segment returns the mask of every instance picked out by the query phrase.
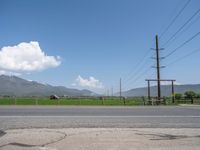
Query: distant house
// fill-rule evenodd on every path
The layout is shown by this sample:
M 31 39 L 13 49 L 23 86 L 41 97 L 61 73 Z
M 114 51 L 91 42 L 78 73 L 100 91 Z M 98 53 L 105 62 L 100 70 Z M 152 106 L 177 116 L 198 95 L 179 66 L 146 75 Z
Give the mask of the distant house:
M 60 98 L 56 95 L 52 95 L 51 94 L 50 99 L 58 99 Z

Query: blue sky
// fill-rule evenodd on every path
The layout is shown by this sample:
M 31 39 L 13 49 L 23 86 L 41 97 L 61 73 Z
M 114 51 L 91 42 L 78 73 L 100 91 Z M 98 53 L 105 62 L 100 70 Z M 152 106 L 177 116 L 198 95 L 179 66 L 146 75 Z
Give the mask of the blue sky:
M 0 45 L 1 50 L 7 46 L 14 46 L 24 42 L 27 43 L 34 41 L 38 42 L 41 50 L 48 56 L 60 56 L 59 60 L 60 64 L 50 66 L 40 70 L 15 70 L 9 69 L 9 71 L 16 72 L 20 72 L 22 78 L 33 80 L 54 85 L 61 85 L 74 88 L 84 88 L 91 89 L 98 92 L 104 92 L 113 86 L 115 92 L 118 88 L 119 79 L 121 76 L 124 90 L 132 88 L 146 86 L 144 78 L 155 78 L 155 69 L 149 67 L 155 64 L 153 59 L 151 59 L 155 52 L 149 48 L 155 47 L 155 41 L 154 39 L 156 34 L 160 35 L 165 29 L 170 22 L 188 0 L 92 0 L 19 0 L 0 0 L 0 16 L 1 20 Z M 161 70 L 161 78 L 172 78 L 177 80 L 177 83 L 183 84 L 190 83 L 200 83 L 200 70 L 198 69 L 199 63 L 200 51 L 177 62 Z M 173 25 L 169 29 L 160 40 L 161 47 L 178 29 L 182 25 L 200 8 L 200 0 L 191 0 L 191 1 Z M 200 14 L 198 14 L 188 27 L 184 28 L 183 32 L 177 36 L 176 40 L 165 47 L 165 50 L 160 53 L 163 57 L 195 34 L 199 32 L 200 20 Z M 161 61 L 161 65 L 166 65 L 196 49 L 200 48 L 200 38 L 198 35 L 196 38 L 169 57 Z M 101 84 L 100 88 L 93 86 L 79 84 L 81 79 L 86 82 L 94 79 L 95 82 Z M 4 64 L 4 69 L 8 66 Z

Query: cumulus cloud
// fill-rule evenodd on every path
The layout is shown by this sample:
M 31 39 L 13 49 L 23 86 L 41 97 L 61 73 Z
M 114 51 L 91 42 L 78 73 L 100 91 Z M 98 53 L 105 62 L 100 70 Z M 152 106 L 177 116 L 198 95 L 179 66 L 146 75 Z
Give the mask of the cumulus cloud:
M 75 83 L 71 84 L 74 86 L 78 86 L 92 88 L 99 88 L 99 89 L 103 88 L 103 84 L 98 80 L 93 77 L 92 76 L 87 79 L 85 79 L 79 75 L 76 80 Z
M 34 41 L 28 42 L 30 43 L 23 42 L 19 44 L 14 46 L 10 46 L 4 47 L 0 49 L 0 73 L 2 73 L 6 74 L 10 72 L 27 72 L 38 71 L 53 67 L 55 67 L 59 66 L 61 62 L 59 56 L 49 56 L 44 53 L 40 47 L 38 42 Z

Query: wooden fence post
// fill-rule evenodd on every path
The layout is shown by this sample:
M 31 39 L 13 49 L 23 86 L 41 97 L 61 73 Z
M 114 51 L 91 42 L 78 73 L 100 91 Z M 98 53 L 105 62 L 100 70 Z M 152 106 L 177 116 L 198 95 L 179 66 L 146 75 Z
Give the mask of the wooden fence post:
M 191 104 L 193 104 L 194 100 L 193 102 L 193 97 L 191 95 Z

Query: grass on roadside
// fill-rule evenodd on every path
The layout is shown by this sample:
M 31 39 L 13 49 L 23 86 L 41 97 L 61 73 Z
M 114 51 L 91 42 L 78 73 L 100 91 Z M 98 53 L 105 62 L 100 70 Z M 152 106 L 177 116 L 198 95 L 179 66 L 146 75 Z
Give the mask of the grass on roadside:
M 97 99 L 66 99 L 52 100 L 45 98 L 39 98 L 41 99 L 33 98 L 16 98 L 18 99 L 10 98 L 3 98 L 5 99 L 0 99 L 0 105 L 107 105 L 112 106 L 110 105 L 116 106 L 120 106 L 124 105 L 124 101 L 123 100 L 115 99 L 107 99 L 103 100 Z M 125 105 L 130 106 L 139 105 L 143 105 L 143 101 L 139 99 L 128 99 L 125 101 Z
M 112 98 L 101 100 L 97 98 L 91 99 L 86 99 L 88 98 L 82 99 L 84 98 L 76 99 L 71 99 L 71 98 L 55 100 L 51 100 L 47 98 L 1 98 L 0 101 L 0 105 L 95 105 L 116 106 L 123 106 L 124 104 L 124 100 L 116 99 L 117 98 L 112 99 Z M 139 98 L 130 98 L 125 100 L 125 106 L 140 106 L 144 105 L 144 103 L 143 99 L 138 97 Z M 189 100 L 184 100 L 180 101 L 176 100 L 175 103 L 172 103 L 172 101 L 170 97 L 168 98 L 166 98 L 166 105 L 170 105 L 187 104 L 191 104 L 191 101 Z M 200 100 L 199 99 L 195 99 L 194 102 L 194 104 L 200 104 Z M 146 103 L 147 105 L 147 102 Z

